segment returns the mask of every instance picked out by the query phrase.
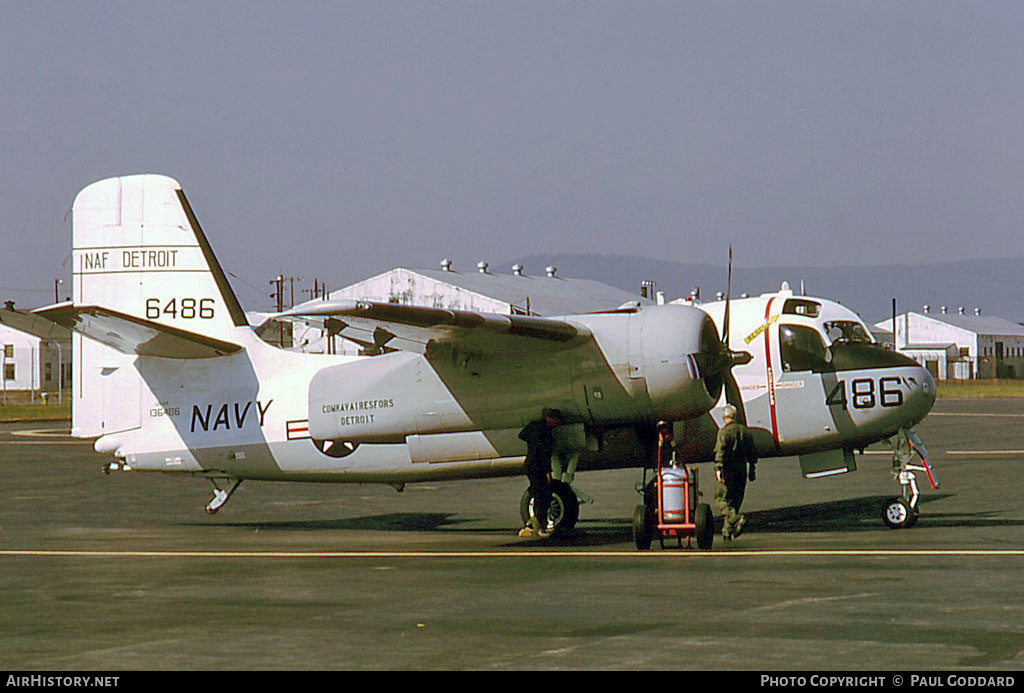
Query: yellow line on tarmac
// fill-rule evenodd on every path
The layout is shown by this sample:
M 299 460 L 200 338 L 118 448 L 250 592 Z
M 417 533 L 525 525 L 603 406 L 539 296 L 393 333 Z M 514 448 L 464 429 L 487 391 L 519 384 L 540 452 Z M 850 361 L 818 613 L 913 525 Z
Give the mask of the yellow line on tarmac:
M 948 450 L 943 454 L 955 456 L 959 455 L 963 456 L 967 455 L 978 456 L 1003 455 L 1024 455 L 1024 449 L 1007 449 L 1005 450 Z M 876 450 L 869 450 L 857 454 L 870 455 L 883 455 L 892 456 L 892 451 Z
M 971 450 L 967 451 L 961 450 L 950 450 L 945 453 L 951 455 L 1024 455 L 1024 450 L 989 450 L 985 451 L 979 450 Z
M 62 429 L 23 429 L 19 430 L 9 431 L 12 436 L 32 437 L 57 438 L 71 438 L 70 430 Z
M 209 558 L 232 559 L 240 558 L 337 559 L 381 559 L 426 558 L 458 559 L 487 558 L 690 558 L 827 557 L 1024 557 L 1024 550 L 981 549 L 977 550 L 871 550 L 737 550 L 721 551 L 673 550 L 640 552 L 636 551 L 549 551 L 539 548 L 534 551 L 398 551 L 391 552 L 371 551 L 334 551 L 312 552 L 274 551 L 159 551 L 57 550 L 0 550 L 0 557 L 137 558 Z
M 92 446 L 92 441 L 44 441 L 12 440 L 10 441 L 0 441 L 0 445 L 31 445 L 54 446 L 69 445 L 80 446 L 85 445 Z
M 1016 413 L 975 413 L 941 412 L 929 412 L 928 417 L 981 417 L 986 418 L 990 417 L 995 418 L 1024 418 L 1024 414 Z

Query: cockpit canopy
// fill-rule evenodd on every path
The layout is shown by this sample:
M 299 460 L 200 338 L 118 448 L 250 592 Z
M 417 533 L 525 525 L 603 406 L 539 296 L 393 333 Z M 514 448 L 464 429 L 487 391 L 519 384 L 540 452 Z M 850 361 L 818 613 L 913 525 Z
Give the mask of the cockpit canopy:
M 838 341 L 849 342 L 872 343 L 875 341 L 863 325 L 859 322 L 848 320 L 833 320 L 825 322 L 823 326 L 827 337 L 833 344 Z
M 831 300 L 791 297 L 785 301 L 779 323 L 780 355 L 784 372 L 804 371 L 828 372 L 870 367 L 907 365 L 909 359 L 885 348 L 877 342 L 857 315 L 844 306 Z
M 831 361 L 831 352 L 825 344 L 820 334 L 814 327 L 801 325 L 781 324 L 779 328 L 779 338 L 781 350 L 781 358 L 784 371 L 819 371 L 829 370 L 828 365 Z

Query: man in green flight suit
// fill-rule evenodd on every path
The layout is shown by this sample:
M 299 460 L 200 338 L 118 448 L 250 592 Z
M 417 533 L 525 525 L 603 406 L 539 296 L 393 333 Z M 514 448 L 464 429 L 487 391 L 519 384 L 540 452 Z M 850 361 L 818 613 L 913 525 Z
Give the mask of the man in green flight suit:
M 737 412 L 736 407 L 727 404 L 723 410 L 724 425 L 718 432 L 715 447 L 715 458 L 716 482 L 715 500 L 716 506 L 723 517 L 723 538 L 729 540 L 740 535 L 747 520 L 739 512 L 744 496 L 747 479 L 754 482 L 757 457 L 756 446 L 748 428 L 735 420 Z

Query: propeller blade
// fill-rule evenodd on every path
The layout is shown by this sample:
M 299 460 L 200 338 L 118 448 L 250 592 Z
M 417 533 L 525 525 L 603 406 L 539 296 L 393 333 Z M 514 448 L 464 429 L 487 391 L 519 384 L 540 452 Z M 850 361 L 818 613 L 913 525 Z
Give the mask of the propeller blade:
M 740 423 L 746 425 L 747 422 L 745 414 L 745 409 L 740 390 L 734 376 L 731 372 L 727 372 L 724 383 L 725 393 L 727 402 L 735 407 L 737 411 L 736 420 Z
M 742 351 L 733 351 L 730 347 L 729 338 L 731 323 L 731 283 L 733 252 L 732 245 L 730 244 L 728 261 L 726 303 L 724 308 L 721 354 L 721 366 L 723 370 L 723 384 L 725 392 L 726 401 L 737 409 L 737 420 L 741 423 L 746 424 L 745 409 L 741 392 L 731 370 L 736 366 L 748 364 L 753 358 L 750 353 Z
M 727 349 L 729 344 L 730 322 L 731 281 L 732 261 L 732 247 L 730 243 L 729 250 L 729 254 L 727 280 L 726 302 L 723 321 L 723 328 L 722 341 Z
M 739 420 L 746 422 L 745 412 L 740 389 L 731 371 L 735 366 L 748 364 L 754 358 L 750 353 L 743 351 L 733 351 L 729 345 L 731 289 L 732 248 L 730 244 L 726 302 L 724 310 L 722 331 L 720 336 L 716 325 L 709 320 L 707 324 L 708 329 L 701 332 L 701 350 L 699 354 L 694 355 L 699 370 L 703 375 L 708 393 L 716 400 L 720 398 L 724 390 L 726 401 L 736 407 Z

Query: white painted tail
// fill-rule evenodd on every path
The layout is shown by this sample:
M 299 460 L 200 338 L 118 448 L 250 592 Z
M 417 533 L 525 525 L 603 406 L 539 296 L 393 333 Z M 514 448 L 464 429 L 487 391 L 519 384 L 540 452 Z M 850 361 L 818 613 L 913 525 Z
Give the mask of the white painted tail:
M 102 180 L 82 189 L 73 204 L 73 296 L 75 309 L 102 308 L 131 318 L 229 342 L 238 328 L 248 329 L 246 318 L 178 182 L 166 176 L 136 175 Z M 73 434 L 85 437 L 108 434 L 140 427 L 142 381 L 133 365 L 136 357 L 75 334 Z

